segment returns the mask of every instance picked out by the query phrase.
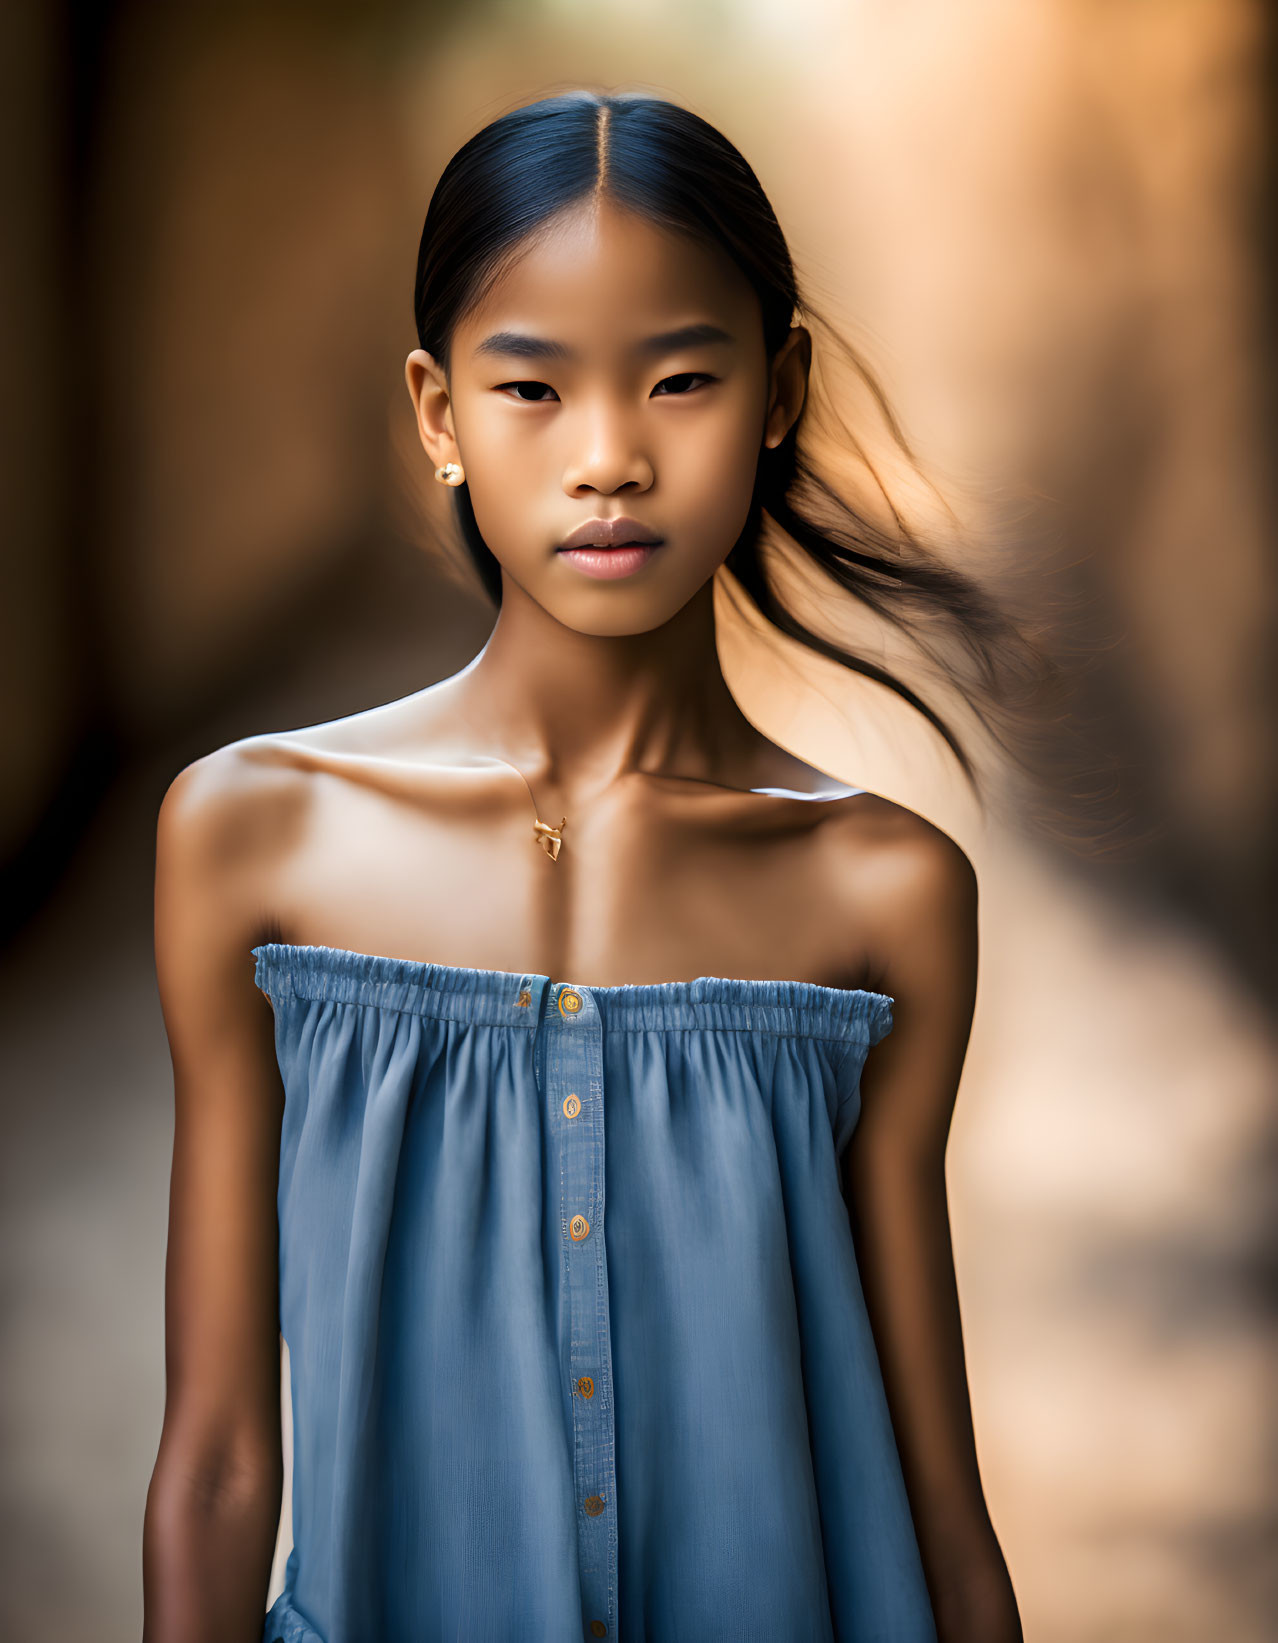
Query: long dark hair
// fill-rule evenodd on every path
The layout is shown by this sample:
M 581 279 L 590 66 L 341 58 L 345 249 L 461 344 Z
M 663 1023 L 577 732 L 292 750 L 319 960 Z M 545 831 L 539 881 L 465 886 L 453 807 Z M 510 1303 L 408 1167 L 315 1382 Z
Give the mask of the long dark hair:
M 915 462 L 885 396 L 854 350 L 801 298 L 785 237 L 761 185 L 743 155 L 715 127 L 690 110 L 652 96 L 581 91 L 550 96 L 509 111 L 477 132 L 448 160 L 430 201 L 420 242 L 413 299 L 417 337 L 447 376 L 453 328 L 501 274 L 526 236 L 554 214 L 587 196 L 601 196 L 663 228 L 721 248 L 744 274 L 758 296 L 769 363 L 797 320 L 818 329 L 845 355 L 871 392 L 898 446 Z M 852 505 L 799 448 L 807 404 L 780 446 L 761 450 L 749 518 L 724 564 L 763 617 L 786 635 L 893 690 L 923 715 L 944 738 L 979 796 L 971 759 L 949 722 L 886 666 L 845 648 L 804 623 L 777 593 L 763 563 L 768 521 L 790 538 L 829 579 L 896 627 L 951 678 L 986 728 L 1006 747 L 992 720 L 1046 664 L 1034 645 L 975 579 L 952 567 L 918 537 L 888 500 L 888 523 L 876 522 L 865 505 Z M 453 490 L 453 502 L 464 547 L 488 596 L 500 604 L 501 568 L 479 532 L 466 484 Z M 951 644 L 945 659 L 927 635 L 939 620 Z

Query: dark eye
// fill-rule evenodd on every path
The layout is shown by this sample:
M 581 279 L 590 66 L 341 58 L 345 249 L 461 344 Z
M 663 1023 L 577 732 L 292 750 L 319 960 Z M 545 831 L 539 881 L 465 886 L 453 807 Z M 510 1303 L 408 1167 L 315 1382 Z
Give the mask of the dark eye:
M 704 373 L 680 373 L 663 379 L 657 386 L 654 393 L 661 389 L 664 384 L 676 383 L 685 384 L 694 379 L 699 378 L 707 382 L 713 381 L 713 378 Z
M 499 385 L 499 391 L 505 392 L 506 389 L 512 389 L 521 390 L 525 389 L 544 390 L 552 395 L 554 391 L 547 384 L 534 381 L 520 381 Z M 529 398 L 520 394 L 516 396 L 524 403 L 544 403 L 548 401 L 538 398 Z

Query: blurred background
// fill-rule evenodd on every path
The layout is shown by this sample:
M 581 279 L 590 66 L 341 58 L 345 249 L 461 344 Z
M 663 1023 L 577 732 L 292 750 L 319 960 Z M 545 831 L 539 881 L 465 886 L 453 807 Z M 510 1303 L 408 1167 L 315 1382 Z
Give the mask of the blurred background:
M 979 1458 L 1030 1643 L 1252 1643 L 1278 1634 L 1275 1568 L 1275 874 L 1272 46 L 1260 0 L 896 0 L 520 0 L 516 3 L 9 4 L 3 23 L 8 227 L 3 263 L 5 540 L 0 601 L 5 943 L 0 965 L 6 1465 L 0 1485 L 0 1630 L 6 1638 L 112 1643 L 141 1635 L 141 1520 L 163 1412 L 163 1282 L 173 1090 L 150 950 L 154 827 L 164 789 L 184 764 L 232 738 L 343 716 L 451 674 L 482 647 L 494 614 L 457 566 L 403 385 L 417 241 L 434 179 L 463 140 L 509 107 L 570 86 L 653 92 L 692 106 L 737 142 L 773 199 L 807 294 L 875 367 L 927 472 L 958 510 L 951 551 L 1016 601 L 1062 664 L 1067 694 L 1033 731 L 1033 780 L 995 773 L 996 804 L 980 813 L 932 731 L 891 694 L 770 634 L 722 590 L 724 672 L 756 724 L 826 770 L 920 811 L 961 841 L 981 879 L 981 989 L 947 1165 Z M 291 1534 L 284 1512 L 273 1597 Z

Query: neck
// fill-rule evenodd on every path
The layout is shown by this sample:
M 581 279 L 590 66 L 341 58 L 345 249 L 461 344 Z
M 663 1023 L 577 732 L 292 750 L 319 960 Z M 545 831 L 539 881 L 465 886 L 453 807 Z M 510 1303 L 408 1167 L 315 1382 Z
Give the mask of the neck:
M 708 583 L 663 626 L 635 635 L 591 635 L 567 628 L 507 581 L 501 612 L 484 649 L 452 682 L 461 716 L 490 752 L 513 762 L 527 775 L 562 794 L 589 794 L 632 770 L 698 776 L 758 739 L 757 733 L 736 705 L 720 668 L 715 642 L 712 582 Z

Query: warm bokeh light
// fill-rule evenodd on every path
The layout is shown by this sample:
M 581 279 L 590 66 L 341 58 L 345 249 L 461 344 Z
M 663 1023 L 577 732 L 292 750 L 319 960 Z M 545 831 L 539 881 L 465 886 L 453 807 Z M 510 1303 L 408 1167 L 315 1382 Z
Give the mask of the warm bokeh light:
M 723 667 L 748 716 L 808 760 L 923 813 L 957 838 L 975 863 L 983 894 L 981 991 L 948 1159 L 951 1209 L 977 1438 L 987 1493 L 1031 1643 L 1260 1643 L 1269 1633 L 1273 1319 L 1263 1286 L 1274 1197 L 1274 561 L 1268 478 L 1267 226 L 1263 8 L 1249 0 L 1110 7 L 1000 0 L 715 5 L 568 0 L 443 7 L 119 5 L 92 24 L 27 4 L 16 11 L 32 70 L 8 112 L 12 149 L 31 156 L 10 227 L 8 474 L 13 518 L 0 625 L 8 671 L 3 822 L 18 918 L 2 963 L 9 1388 L 0 1632 L 99 1643 L 141 1635 L 141 1517 L 163 1409 L 163 1275 L 172 1085 L 149 948 L 155 812 L 168 781 L 188 761 L 238 735 L 314 722 L 419 689 L 471 659 L 492 617 L 457 560 L 403 391 L 417 237 L 434 178 L 459 143 L 508 106 L 575 85 L 666 94 L 718 124 L 753 164 L 787 232 L 803 288 L 884 385 L 931 486 L 900 460 L 863 383 L 817 347 L 832 399 L 909 517 L 1014 604 L 1063 666 L 1068 692 L 1006 767 L 989 751 L 994 800 L 982 815 L 932 731 L 903 702 L 763 630 L 720 581 Z M 822 595 L 812 607 L 830 630 L 910 670 L 894 636 Z M 829 428 L 821 452 L 870 501 L 866 464 Z M 921 693 L 956 712 L 945 678 L 918 673 Z

